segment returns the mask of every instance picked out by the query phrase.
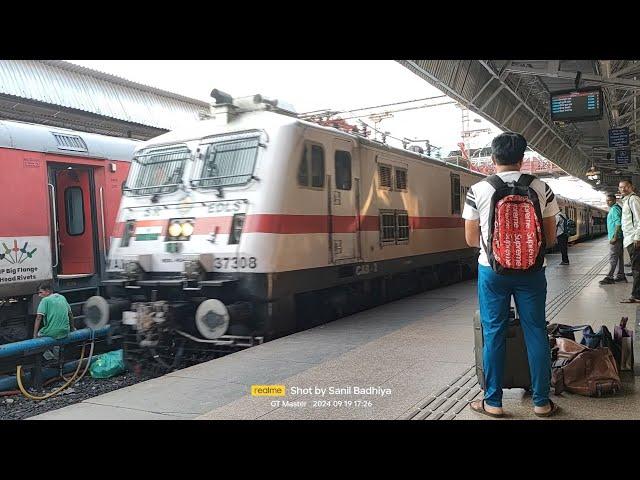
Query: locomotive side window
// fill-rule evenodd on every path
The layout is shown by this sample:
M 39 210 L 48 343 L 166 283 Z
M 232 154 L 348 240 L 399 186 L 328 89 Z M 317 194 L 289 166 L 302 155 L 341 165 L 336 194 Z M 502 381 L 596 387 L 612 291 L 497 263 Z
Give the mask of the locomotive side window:
M 405 210 L 380 210 L 380 244 L 405 242 L 409 240 L 409 230 L 410 232 L 408 212 Z
M 395 168 L 395 176 L 396 190 L 407 190 L 407 169 Z
M 451 214 L 461 214 L 461 200 L 460 177 L 458 174 L 451 174 L 450 180 L 451 182 Z
M 379 183 L 379 187 L 391 189 L 392 187 L 392 170 L 390 166 L 383 164 L 378 164 Z
M 79 187 L 70 187 L 65 190 L 65 199 L 66 223 L 67 233 L 72 236 L 82 235 L 84 232 L 84 210 L 82 189 Z
M 405 241 L 409 240 L 409 221 L 408 212 L 405 210 L 396 210 L 396 225 L 397 229 L 396 238 L 399 241 Z
M 321 146 L 315 145 L 311 145 L 311 187 L 324 187 L 324 151 Z
M 470 187 L 465 186 L 461 186 L 460 190 L 461 192 L 460 200 L 463 202 L 465 201 L 467 194 L 469 191 Z
M 352 179 L 351 166 L 351 156 L 349 152 L 343 151 L 335 151 L 335 176 L 336 188 L 340 190 L 351 190 Z
M 302 157 L 299 165 L 298 174 L 298 184 L 304 186 L 308 186 L 309 182 L 308 161 L 307 157 L 308 147 L 309 146 L 305 145 L 303 151 Z
M 304 147 L 302 156 L 298 170 L 298 184 L 302 186 L 306 186 L 322 188 L 324 184 L 325 169 L 324 164 L 324 150 L 320 145 L 308 143 Z
M 395 220 L 395 212 L 392 210 L 380 210 L 380 240 L 382 243 L 391 242 L 395 242 L 395 233 L 396 229 Z

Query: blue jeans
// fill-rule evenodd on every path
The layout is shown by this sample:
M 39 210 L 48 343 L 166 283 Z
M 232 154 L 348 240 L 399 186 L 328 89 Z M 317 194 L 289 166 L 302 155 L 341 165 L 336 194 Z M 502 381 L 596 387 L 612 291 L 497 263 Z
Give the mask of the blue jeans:
M 480 313 L 484 337 L 483 360 L 486 388 L 484 396 L 486 404 L 495 407 L 502 407 L 502 382 L 504 369 L 506 333 L 508 325 L 508 314 L 512 296 L 514 297 L 525 339 L 532 384 L 534 406 L 546 406 L 549 401 L 551 369 L 550 351 L 545 322 L 545 308 L 547 288 L 545 269 L 530 273 L 510 275 L 499 275 L 490 267 L 479 265 L 478 276 L 478 290 Z

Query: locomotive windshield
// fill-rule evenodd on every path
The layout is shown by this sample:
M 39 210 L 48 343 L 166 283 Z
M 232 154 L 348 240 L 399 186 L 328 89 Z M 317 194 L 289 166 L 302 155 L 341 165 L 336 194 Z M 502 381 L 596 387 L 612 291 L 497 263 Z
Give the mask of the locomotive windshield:
M 191 182 L 194 187 L 220 187 L 245 185 L 252 178 L 260 144 L 260 132 L 255 131 L 221 136 L 208 139 L 200 146 L 206 151 L 194 170 L 199 177 L 195 176 Z
M 177 145 L 168 147 L 156 148 L 144 151 L 134 157 L 129 177 L 124 191 L 131 195 L 146 195 L 175 192 L 181 183 L 185 161 L 191 157 L 191 151 L 184 145 Z

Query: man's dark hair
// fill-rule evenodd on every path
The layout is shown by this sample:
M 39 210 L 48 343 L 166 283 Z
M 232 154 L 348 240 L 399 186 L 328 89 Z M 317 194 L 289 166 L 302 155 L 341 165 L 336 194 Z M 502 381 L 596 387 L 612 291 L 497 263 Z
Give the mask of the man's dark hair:
M 620 180 L 620 183 L 624 182 L 628 183 L 631 186 L 633 186 L 632 180 L 628 178 L 625 178 Z
M 527 144 L 525 138 L 519 134 L 511 132 L 506 132 L 495 137 L 492 142 L 492 153 L 495 159 L 497 165 L 512 165 L 522 161 Z
M 52 287 L 50 282 L 41 282 L 38 287 L 38 291 L 53 291 Z
M 611 194 L 607 194 L 607 199 L 611 199 L 615 201 L 617 200 L 617 198 L 615 194 L 609 193 Z

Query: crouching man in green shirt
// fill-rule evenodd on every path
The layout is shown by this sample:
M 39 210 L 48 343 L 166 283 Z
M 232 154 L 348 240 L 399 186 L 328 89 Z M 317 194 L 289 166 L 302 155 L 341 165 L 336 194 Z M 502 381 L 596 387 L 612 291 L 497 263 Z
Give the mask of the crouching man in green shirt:
M 70 330 L 75 330 L 72 311 L 70 306 L 63 295 L 52 292 L 52 286 L 48 283 L 43 283 L 39 285 L 38 294 L 42 299 L 38 305 L 37 314 L 34 326 L 34 332 L 33 337 L 50 337 L 57 339 L 65 337 L 69 334 Z M 50 360 L 58 356 L 59 348 L 56 346 L 53 353 L 49 351 L 45 352 L 45 359 Z M 40 329 L 41 322 L 45 325 Z

